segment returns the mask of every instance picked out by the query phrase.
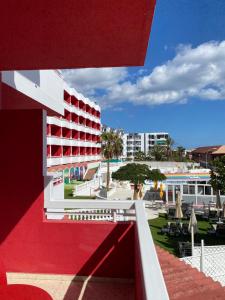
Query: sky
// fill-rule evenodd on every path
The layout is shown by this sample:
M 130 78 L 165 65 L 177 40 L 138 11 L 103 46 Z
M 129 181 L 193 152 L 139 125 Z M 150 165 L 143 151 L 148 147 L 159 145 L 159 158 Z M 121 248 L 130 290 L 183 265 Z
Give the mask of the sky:
M 193 148 L 199 146 L 225 144 L 225 7 L 225 0 L 157 0 L 157 1 L 145 64 L 143 67 L 64 70 L 63 74 L 69 85 L 91 99 L 99 103 L 102 109 L 102 123 L 115 128 L 122 128 L 127 132 L 168 132 L 175 141 L 175 146 L 183 146 L 187 148 Z

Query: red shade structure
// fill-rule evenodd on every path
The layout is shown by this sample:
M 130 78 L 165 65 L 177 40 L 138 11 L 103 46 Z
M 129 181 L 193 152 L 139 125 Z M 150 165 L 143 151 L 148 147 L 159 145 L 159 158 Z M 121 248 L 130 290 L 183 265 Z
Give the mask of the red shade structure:
M 0 70 L 20 70 L 69 68 L 90 67 L 109 67 L 143 65 L 145 57 L 155 5 L 155 0 L 122 0 L 118 1 L 112 0 L 69 0 L 65 1 L 57 0 L 53 1 L 47 0 L 32 1 L 28 0 L 9 0 L 1 2 L 0 17 L 1 22 L 0 33 L 2 42 L 0 45 Z

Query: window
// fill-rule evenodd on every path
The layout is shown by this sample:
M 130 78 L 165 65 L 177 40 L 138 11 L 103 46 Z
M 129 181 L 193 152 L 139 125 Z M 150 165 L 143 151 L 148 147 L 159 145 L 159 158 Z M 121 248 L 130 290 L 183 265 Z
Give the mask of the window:
M 204 195 L 204 186 L 198 186 L 198 190 L 197 194 L 200 195 Z
M 205 195 L 211 195 L 211 186 L 205 186 Z
M 183 194 L 188 194 L 188 185 L 183 185 Z
M 190 185 L 189 188 L 189 194 L 195 194 L 195 186 L 194 185 Z

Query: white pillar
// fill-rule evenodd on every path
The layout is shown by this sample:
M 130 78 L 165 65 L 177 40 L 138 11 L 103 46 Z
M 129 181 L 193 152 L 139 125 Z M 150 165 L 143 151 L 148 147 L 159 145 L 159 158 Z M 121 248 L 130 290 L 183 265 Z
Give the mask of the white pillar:
M 191 243 L 192 253 L 192 257 L 194 254 L 194 228 L 195 227 L 191 226 Z
M 204 272 L 204 240 L 201 240 L 201 249 L 200 264 L 200 271 L 203 272 Z
M 183 201 L 183 184 L 181 184 L 180 187 L 181 198 Z
M 166 202 L 168 205 L 168 184 L 166 182 Z
M 175 187 L 176 186 L 172 185 L 172 193 L 173 197 L 172 198 L 173 200 L 173 204 L 175 204 Z
M 198 189 L 197 188 L 197 182 L 196 180 L 195 187 L 195 203 L 197 206 L 198 202 L 197 197 L 198 199 L 197 193 Z

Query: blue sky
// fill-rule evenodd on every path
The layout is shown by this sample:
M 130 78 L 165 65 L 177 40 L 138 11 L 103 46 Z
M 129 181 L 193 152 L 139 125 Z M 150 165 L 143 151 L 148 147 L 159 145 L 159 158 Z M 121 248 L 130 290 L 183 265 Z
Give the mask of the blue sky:
M 195 1 L 185 0 L 158 0 L 155 12 L 145 66 L 132 68 L 81 69 L 64 71 L 64 76 L 73 87 L 91 99 L 96 99 L 103 108 L 102 117 L 102 122 L 112 127 L 124 128 L 128 132 L 138 132 L 165 131 L 170 133 L 177 145 L 181 145 L 189 148 L 202 145 L 225 144 L 225 20 L 224 16 L 225 10 L 225 0 L 199 0 Z

